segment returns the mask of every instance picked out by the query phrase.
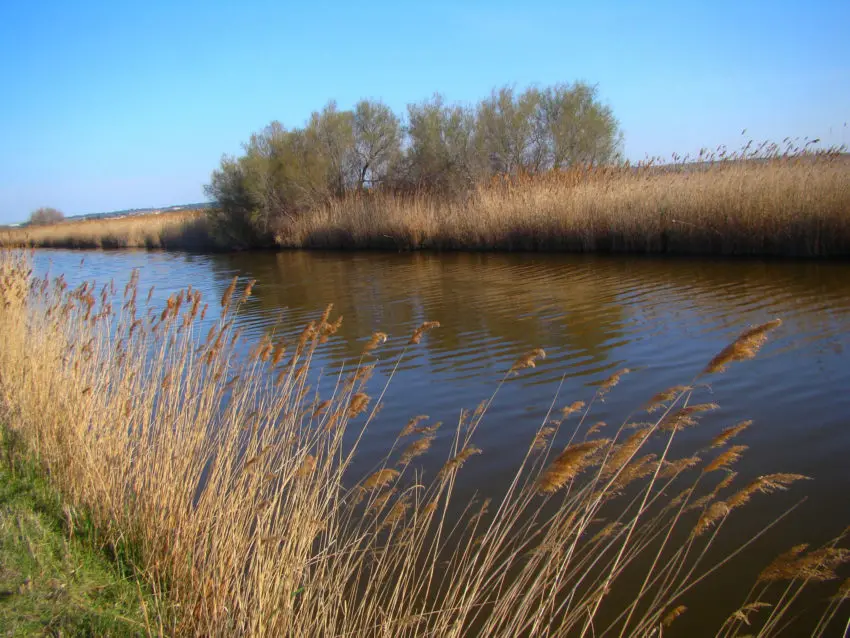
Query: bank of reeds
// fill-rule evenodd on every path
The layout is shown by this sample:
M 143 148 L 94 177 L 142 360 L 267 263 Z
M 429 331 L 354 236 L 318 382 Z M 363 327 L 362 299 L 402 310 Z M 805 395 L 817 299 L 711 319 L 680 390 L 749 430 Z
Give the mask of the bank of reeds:
M 850 255 L 850 163 L 842 156 L 782 158 L 757 162 L 733 161 L 706 166 L 631 169 L 617 168 L 555 172 L 532 178 L 505 178 L 477 188 L 463 200 L 446 200 L 427 195 L 404 197 L 392 195 L 352 196 L 303 217 L 281 232 L 279 242 L 291 247 L 590 252 L 831 257 Z
M 214 247 L 203 211 L 190 210 L 184 211 L 113 218 L 68 221 L 47 225 L 37 225 L 0 230 L 0 245 L 49 248 L 102 249 L 136 248 L 182 250 L 202 250 Z
M 244 345 L 233 318 L 254 283 L 233 281 L 220 300 L 205 300 L 190 287 L 171 297 L 164 307 L 151 308 L 136 276 L 124 286 L 94 281 L 70 290 L 62 277 L 34 279 L 26 256 L 4 253 L 0 262 L 0 385 L 4 420 L 17 433 L 73 507 L 84 508 L 109 544 L 130 546 L 160 603 L 147 611 L 151 632 L 216 636 L 450 636 L 661 635 L 676 630 L 688 595 L 761 537 L 730 538 L 723 525 L 752 503 L 795 486 L 806 477 L 778 472 L 739 483 L 732 469 L 746 449 L 738 444 L 744 425 L 712 430 L 699 422 L 717 406 L 698 402 L 695 382 L 660 393 L 619 427 L 590 426 L 592 405 L 609 393 L 628 370 L 611 375 L 585 404 L 556 395 L 505 490 L 465 503 L 454 492 L 469 463 L 486 463 L 488 452 L 476 443 L 500 388 L 527 368 L 545 364 L 545 352 L 536 349 L 515 362 L 489 398 L 444 429 L 421 415 L 399 429 L 372 470 L 354 475 L 352 459 L 391 385 L 371 388 L 369 376 L 387 335 L 376 331 L 359 360 L 318 385 L 309 370 L 317 352 L 341 325 L 330 307 L 289 344 L 269 337 Z M 795 605 L 807 584 L 834 579 L 850 556 L 838 539 L 818 548 L 797 547 L 766 567 L 742 606 L 700 633 L 775 635 L 796 617 Z M 751 328 L 713 360 L 695 381 L 701 382 L 755 355 L 778 321 Z M 817 636 L 835 630 L 847 583 L 807 629 Z M 683 428 L 705 428 L 700 448 L 685 456 L 672 457 L 673 442 Z M 439 324 L 431 320 L 403 339 L 408 344 L 401 358 L 410 356 Z M 427 474 L 420 469 L 424 455 L 441 455 L 441 469 Z M 207 302 L 221 308 L 221 317 L 202 330 L 199 323 L 210 311 Z
M 544 251 L 818 257 L 845 257 L 850 254 L 850 162 L 844 154 L 828 153 L 743 161 L 732 160 L 661 167 L 581 169 L 549 172 L 535 177 L 497 178 L 457 198 L 430 194 L 359 193 L 335 200 L 282 224 L 274 239 L 281 247 L 343 249 Z M 80 222 L 16 229 L 0 233 L 0 245 L 81 248 L 133 247 L 202 250 L 233 248 L 199 212 Z

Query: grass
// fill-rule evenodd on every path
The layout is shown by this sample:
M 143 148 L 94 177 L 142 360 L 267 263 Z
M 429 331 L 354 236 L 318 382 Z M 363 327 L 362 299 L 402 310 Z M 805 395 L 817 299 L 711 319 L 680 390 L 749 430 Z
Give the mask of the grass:
M 369 376 L 386 342 L 407 343 L 391 370 L 415 353 L 439 323 L 426 321 L 411 335 L 373 334 L 360 357 L 335 374 L 310 372 L 317 354 L 341 327 L 330 307 L 288 343 L 271 333 L 258 342 L 244 343 L 233 321 L 254 283 L 235 280 L 211 309 L 198 291 L 187 287 L 161 307 L 151 307 L 136 275 L 122 288 L 88 282 L 71 290 L 62 278 L 34 279 L 26 254 L 5 252 L 0 260 L 0 392 L 6 422 L 69 504 L 84 508 L 106 546 L 130 546 L 154 599 L 146 608 L 152 623 L 178 635 L 421 636 L 653 636 L 675 633 L 697 612 L 700 634 L 773 636 L 805 620 L 808 635 L 832 635 L 843 625 L 850 586 L 838 580 L 850 556 L 843 535 L 817 547 L 797 547 L 752 576 L 755 585 L 738 607 L 713 609 L 710 592 L 714 580 L 794 509 L 793 500 L 781 515 L 745 537 L 733 531 L 742 511 L 786 491 L 798 496 L 806 477 L 780 472 L 739 480 L 733 467 L 746 453 L 747 425 L 711 423 L 715 404 L 699 399 L 714 376 L 755 356 L 779 322 L 751 327 L 685 384 L 650 397 L 618 426 L 595 423 L 591 411 L 631 372 L 625 368 L 603 381 L 584 403 L 555 393 L 546 416 L 536 427 L 505 488 L 494 492 L 482 485 L 479 499 L 465 500 L 455 493 L 468 465 L 487 462 L 488 451 L 476 444 L 501 388 L 533 366 L 544 365 L 546 353 L 537 348 L 514 362 L 488 398 L 445 428 L 422 415 L 402 424 L 370 471 L 355 471 L 352 461 L 393 381 L 374 387 Z M 831 585 L 813 617 L 805 591 Z M 686 427 L 695 446 L 682 456 L 676 444 Z M 420 465 L 427 455 L 440 469 L 427 472 Z
M 476 188 L 459 199 L 430 195 L 358 194 L 334 201 L 282 226 L 275 239 L 281 247 L 347 249 L 549 251 L 819 257 L 848 256 L 850 247 L 850 164 L 845 155 L 829 153 L 820 155 L 792 155 L 757 161 L 722 160 L 706 164 L 680 164 L 667 167 L 607 168 L 551 173 L 531 178 L 502 178 Z M 132 247 L 183 249 L 209 249 L 217 247 L 200 212 L 61 224 L 16 230 L 0 235 L 0 244 L 45 247 L 97 248 Z
M 0 461 L 0 624 L 4 635 L 19 636 L 45 635 L 60 636 L 129 636 L 146 635 L 148 626 L 144 612 L 145 600 L 142 588 L 127 570 L 105 555 L 97 546 L 96 533 L 74 509 L 63 503 L 60 494 L 47 484 L 41 471 L 32 463 L 22 458 L 12 443 L 14 434 L 2 427 L 2 457 Z

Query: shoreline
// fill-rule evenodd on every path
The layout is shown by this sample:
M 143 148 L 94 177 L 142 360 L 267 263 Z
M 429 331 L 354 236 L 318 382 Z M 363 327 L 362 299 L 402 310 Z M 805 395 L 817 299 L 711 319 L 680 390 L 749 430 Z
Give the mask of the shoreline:
M 495 252 L 657 255 L 672 256 L 843 259 L 850 257 L 850 163 L 840 158 L 777 159 L 763 164 L 735 163 L 695 171 L 645 172 L 623 169 L 509 178 L 476 187 L 463 197 L 364 191 L 336 199 L 292 217 L 276 218 L 258 230 L 248 209 L 237 214 L 225 207 L 145 216 L 68 222 L 0 231 L 0 246 L 81 249 L 145 248 L 194 252 L 223 252 L 270 249 L 466 252 Z

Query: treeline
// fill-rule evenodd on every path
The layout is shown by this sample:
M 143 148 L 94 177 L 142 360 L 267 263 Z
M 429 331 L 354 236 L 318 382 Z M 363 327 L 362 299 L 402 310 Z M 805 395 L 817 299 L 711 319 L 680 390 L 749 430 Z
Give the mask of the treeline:
M 225 156 L 204 191 L 216 204 L 209 214 L 215 234 L 229 246 L 270 244 L 284 227 L 312 209 L 357 192 L 387 191 L 396 193 L 429 192 L 453 199 L 496 175 L 536 174 L 577 164 L 598 165 L 616 161 L 622 134 L 611 109 L 600 101 L 595 87 L 581 82 L 517 91 L 510 87 L 499 88 L 473 107 L 448 103 L 440 96 L 408 105 L 405 114 L 397 114 L 379 100 L 361 100 L 350 110 L 339 110 L 335 102 L 328 103 L 321 111 L 314 112 L 303 127 L 289 129 L 276 121 L 250 137 L 239 157 Z

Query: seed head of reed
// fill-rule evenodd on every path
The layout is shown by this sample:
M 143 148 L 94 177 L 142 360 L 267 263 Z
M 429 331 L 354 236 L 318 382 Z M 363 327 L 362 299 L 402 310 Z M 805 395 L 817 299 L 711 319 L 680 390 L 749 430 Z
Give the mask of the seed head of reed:
M 236 287 L 239 278 L 235 275 L 232 279 L 230 284 L 225 291 L 222 296 L 221 301 L 221 307 L 226 310 L 230 303 L 231 299 Z
M 429 418 L 427 415 L 419 415 L 410 419 L 400 433 L 399 438 L 405 437 L 417 431 L 419 424 Z
M 630 368 L 622 368 L 611 375 L 600 383 L 597 394 L 600 398 L 607 394 L 611 389 L 617 385 L 623 376 L 631 372 Z
M 697 456 L 691 456 L 672 461 L 665 461 L 659 473 L 659 477 L 664 479 L 673 478 L 683 472 L 697 465 L 701 462 L 701 458 Z
M 697 423 L 696 415 L 703 412 L 714 410 L 720 407 L 714 403 L 705 403 L 703 404 L 696 404 L 682 408 L 669 415 L 660 422 L 659 429 L 665 432 L 672 432 L 679 431 L 687 427 L 691 427 Z
M 719 373 L 725 371 L 728 365 L 733 362 L 752 359 L 767 340 L 768 333 L 782 325 L 781 319 L 775 319 L 768 322 L 746 330 L 733 342 L 727 346 L 711 360 L 704 370 L 703 374 Z
M 381 511 L 396 492 L 396 488 L 392 488 L 385 491 L 376 497 L 367 510 L 377 513 Z
M 403 451 L 399 461 L 399 465 L 406 466 L 415 458 L 422 455 L 430 449 L 434 436 L 433 434 L 426 434 L 408 445 L 406 449 Z
M 274 368 L 279 364 L 283 357 L 286 351 L 286 346 L 284 342 L 280 340 L 274 347 L 273 352 L 271 358 L 271 364 Z
M 305 478 L 311 475 L 315 469 L 317 461 L 315 456 L 308 454 L 305 457 L 296 472 L 296 478 Z
M 712 440 L 711 445 L 712 448 L 720 447 L 736 436 L 741 432 L 746 429 L 752 424 L 752 420 L 747 420 L 725 429 Z
M 850 561 L 850 550 L 834 547 L 825 547 L 803 554 L 808 546 L 804 544 L 796 546 L 776 558 L 758 577 L 758 582 L 766 582 L 792 580 L 796 579 L 820 582 L 837 579 L 836 568 Z
M 556 429 L 555 427 L 547 426 L 541 428 L 536 434 L 532 443 L 532 451 L 541 451 L 547 447 L 550 438 Z
M 366 393 L 358 392 L 353 395 L 350 401 L 347 413 L 349 418 L 355 418 L 364 412 L 369 404 L 370 398 Z
M 363 488 L 367 490 L 372 490 L 384 487 L 393 481 L 399 476 L 399 472 L 396 469 L 386 468 L 377 471 L 368 477 L 363 483 Z
M 463 465 L 471 456 L 481 454 L 482 450 L 474 446 L 465 446 L 464 449 L 447 462 L 439 472 L 438 477 L 443 478 L 460 469 Z
M 739 622 L 750 627 L 750 615 L 759 611 L 760 609 L 773 607 L 768 603 L 758 601 L 746 605 L 735 611 L 727 620 L 724 624 L 724 626 L 735 622 Z
M 523 369 L 536 367 L 535 361 L 538 359 L 545 359 L 546 355 L 545 351 L 541 348 L 537 348 L 527 353 L 516 360 L 509 370 L 509 374 L 516 374 Z
M 407 495 L 402 495 L 393 505 L 381 524 L 379 529 L 383 529 L 387 527 L 392 527 L 403 520 L 410 506 Z
M 704 468 L 703 472 L 706 473 L 726 468 L 739 460 L 748 448 L 748 446 L 742 445 L 731 446 L 731 447 L 719 455 Z
M 608 538 L 620 529 L 622 528 L 622 522 L 614 521 L 607 524 L 592 537 L 589 542 L 592 545 L 603 539 Z
M 692 390 L 690 386 L 681 385 L 672 387 L 653 396 L 647 405 L 646 410 L 647 412 L 651 413 L 658 410 L 665 404 L 671 401 L 683 393 Z
M 440 327 L 440 321 L 426 321 L 421 324 L 414 332 L 407 345 L 412 345 L 419 344 L 423 335 L 430 330 Z
M 256 279 L 251 279 L 246 285 L 244 289 L 241 297 L 239 301 L 240 304 L 245 303 L 252 293 L 253 288 L 256 283 Z
M 655 472 L 658 466 L 657 457 L 655 454 L 647 454 L 631 462 L 622 469 L 613 484 L 612 489 L 616 492 L 624 488 L 633 482 L 646 477 Z
M 327 342 L 329 338 L 337 332 L 341 326 L 343 321 L 343 316 L 341 315 L 333 322 L 324 321 L 320 323 L 319 330 L 320 337 L 318 341 L 322 344 Z
M 538 480 L 537 491 L 544 494 L 551 494 L 559 490 L 569 481 L 573 479 L 590 465 L 592 455 L 601 448 L 610 443 L 610 439 L 599 439 L 570 445 L 566 447 L 550 465 Z
M 364 347 L 362 352 L 364 355 L 376 349 L 380 345 L 386 342 L 389 336 L 385 333 L 379 331 L 374 333 L 369 341 Z
M 711 504 L 703 513 L 699 518 L 697 523 L 691 533 L 691 537 L 695 538 L 700 536 L 710 529 L 719 520 L 728 515 L 731 510 L 727 504 L 723 501 L 718 501 Z
M 602 471 L 602 476 L 605 477 L 613 475 L 626 465 L 651 434 L 651 429 L 647 429 L 639 430 L 630 435 L 624 442 L 616 446 L 606 463 Z
M 576 401 L 570 405 L 563 408 L 561 410 L 562 417 L 565 418 L 569 417 L 573 413 L 579 411 L 585 407 L 585 403 L 582 401 Z
M 673 622 L 687 610 L 687 607 L 684 605 L 679 605 L 673 609 L 665 615 L 662 621 L 662 626 L 666 628 L 670 626 Z
M 809 477 L 800 474 L 784 473 L 776 473 L 758 477 L 736 493 L 731 496 L 727 501 L 731 508 L 736 508 L 745 504 L 750 500 L 751 496 L 757 493 L 769 494 L 778 491 L 783 491 L 787 490 L 789 485 L 800 480 L 809 480 Z

